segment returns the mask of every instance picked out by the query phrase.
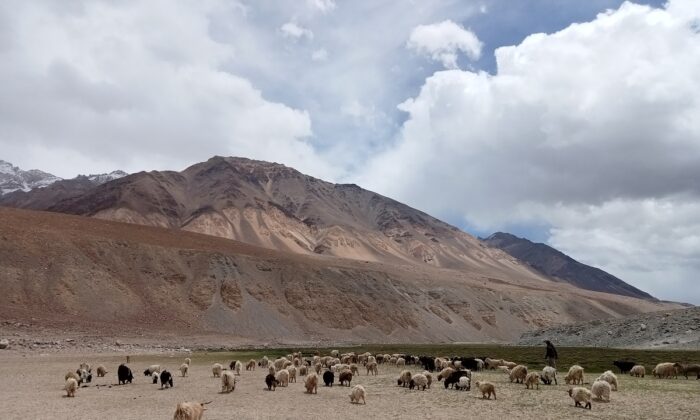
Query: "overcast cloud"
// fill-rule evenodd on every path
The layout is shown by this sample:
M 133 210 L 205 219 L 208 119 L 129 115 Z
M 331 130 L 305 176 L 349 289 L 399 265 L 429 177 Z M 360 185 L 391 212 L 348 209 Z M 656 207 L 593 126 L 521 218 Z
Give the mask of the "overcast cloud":
M 478 234 L 517 227 L 586 263 L 594 264 L 659 297 L 700 303 L 700 289 L 694 282 L 700 271 L 700 55 L 700 2 L 689 0 L 655 1 L 652 6 L 609 0 L 558 2 L 534 0 L 519 9 L 506 0 L 413 2 L 308 0 L 299 2 L 210 0 L 201 2 L 35 2 L 13 1 L 0 3 L 0 157 L 22 167 L 43 169 L 63 177 L 114 170 L 179 169 L 215 155 L 235 155 L 281 162 L 312 175 L 333 181 L 353 182 L 405 202 Z

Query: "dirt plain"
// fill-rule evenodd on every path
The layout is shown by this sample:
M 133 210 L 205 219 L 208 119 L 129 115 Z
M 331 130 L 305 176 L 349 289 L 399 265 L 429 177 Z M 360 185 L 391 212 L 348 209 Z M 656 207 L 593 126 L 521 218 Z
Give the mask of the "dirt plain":
M 335 385 L 331 388 L 320 386 L 316 395 L 304 394 L 303 379 L 272 392 L 264 389 L 265 369 L 258 368 L 253 372 L 242 372 L 234 392 L 220 395 L 220 379 L 212 377 L 211 366 L 213 362 L 229 363 L 233 355 L 221 353 L 193 353 L 189 377 L 182 378 L 176 370 L 188 353 L 131 356 L 130 366 L 136 376 L 133 384 L 116 386 L 116 366 L 126 360 L 124 354 L 29 354 L 11 353 L 4 356 L 0 371 L 0 408 L 5 419 L 95 419 L 99 418 L 154 419 L 171 419 L 177 403 L 184 400 L 210 401 L 204 419 L 324 419 L 339 417 L 346 419 L 391 418 L 461 418 L 466 417 L 495 418 L 556 419 L 577 417 L 592 418 L 633 419 L 649 418 L 660 419 L 695 418 L 700 412 L 700 381 L 682 378 L 666 380 L 618 375 L 621 390 L 612 393 L 611 403 L 595 402 L 591 411 L 574 407 L 560 373 L 560 385 L 553 386 L 540 385 L 539 390 L 526 390 L 524 385 L 511 384 L 505 374 L 493 372 L 474 372 L 474 380 L 483 379 L 495 382 L 498 400 L 482 400 L 473 386 L 470 392 L 445 390 L 441 382 L 436 382 L 426 391 L 412 391 L 397 386 L 396 381 L 400 368 L 380 364 L 379 376 L 366 376 L 364 371 L 354 378 L 352 384 L 361 384 L 367 389 L 367 405 L 351 404 L 349 398 L 350 388 Z M 81 361 L 105 365 L 109 372 L 105 378 L 95 378 L 89 386 L 79 389 L 75 398 L 68 398 L 62 389 L 64 373 L 75 369 Z M 142 374 L 143 370 L 152 363 L 159 363 L 175 373 L 174 388 L 162 390 Z M 585 382 L 590 382 L 598 373 L 587 372 Z M 409 366 L 412 373 L 420 370 L 413 366 Z

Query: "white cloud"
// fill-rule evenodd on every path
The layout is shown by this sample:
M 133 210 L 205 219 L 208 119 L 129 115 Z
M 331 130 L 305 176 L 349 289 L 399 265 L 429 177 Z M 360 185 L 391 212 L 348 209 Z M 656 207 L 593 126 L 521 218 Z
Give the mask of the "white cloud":
M 311 40 L 314 36 L 313 32 L 309 29 L 301 26 L 295 22 L 291 21 L 282 25 L 280 29 L 282 33 L 285 38 L 299 39 L 304 38 Z
M 398 129 L 400 115 L 395 106 L 424 79 L 423 58 L 407 52 L 404 48 L 407 36 L 414 27 L 423 22 L 437 22 L 448 16 L 461 21 L 478 14 L 478 5 L 457 4 L 449 1 L 421 2 L 420 7 L 408 8 L 404 3 L 385 0 L 362 0 L 339 3 L 333 13 L 321 14 L 314 8 L 300 8 L 293 2 L 278 2 L 262 0 L 251 3 L 248 20 L 232 19 L 228 16 L 216 16 L 212 29 L 219 39 L 232 46 L 236 57 L 225 65 L 227 71 L 246 77 L 277 100 L 308 110 L 313 126 L 312 144 L 336 167 L 346 174 L 345 179 Z M 314 31 L 314 41 L 280 42 L 281 34 L 279 26 L 291 20 Z M 355 100 L 374 106 L 381 115 L 372 124 L 338 111 Z M 327 61 L 314 61 L 313 56 L 320 48 L 328 53 Z M 318 52 L 315 58 L 322 58 L 324 53 Z
M 367 0 L 342 3 L 309 1 L 300 8 L 298 2 L 211 0 L 185 4 L 158 0 L 147 2 L 70 2 L 0 2 L 0 83 L 4 84 L 0 102 L 0 157 L 24 167 L 40 167 L 70 178 L 78 172 L 101 172 L 118 168 L 126 170 L 180 168 L 214 154 L 247 155 L 251 157 L 279 161 L 328 180 L 343 178 L 397 130 L 395 106 L 417 82 L 418 60 L 403 49 L 407 32 L 423 21 L 438 21 L 448 16 L 461 21 L 479 12 L 477 7 L 437 0 L 412 9 L 399 2 Z M 357 98 L 375 107 L 381 116 L 371 125 L 337 111 Z M 314 41 L 281 43 L 281 24 L 291 19 L 299 26 L 314 31 Z M 216 80 L 240 81 L 241 94 L 226 96 L 211 84 Z M 296 123 L 287 129 L 280 127 L 273 140 L 263 131 L 284 121 Z M 237 133 L 250 125 L 258 127 L 259 134 L 252 140 Z M 260 108 L 254 119 L 243 119 L 258 102 L 271 106 Z M 198 87 L 184 83 L 197 67 Z M 102 109 L 102 114 L 92 115 L 86 107 Z M 295 117 L 276 118 L 276 112 Z M 331 59 L 320 62 L 325 51 Z M 322 38 L 322 49 L 313 43 Z M 50 71 L 41 71 L 54 61 Z M 246 102 L 257 95 L 259 100 Z
M 336 8 L 336 4 L 334 0 L 307 0 L 308 4 L 313 8 L 323 13 L 327 13 L 334 10 Z
M 74 171 L 98 173 L 109 159 L 109 167 L 134 171 L 149 168 L 180 168 L 215 155 L 237 155 L 283 162 L 320 176 L 334 178 L 337 171 L 324 164 L 308 141 L 312 133 L 310 116 L 306 111 L 265 99 L 261 92 L 247 79 L 221 69 L 236 56 L 236 49 L 211 37 L 209 16 L 230 4 L 217 2 L 193 3 L 178 8 L 162 7 L 156 2 L 114 3 L 88 2 L 72 11 L 22 2 L 12 9 L 13 25 L 0 53 L 0 85 L 4 86 L 0 100 L 0 148 L 4 158 L 24 167 L 39 167 L 62 176 L 74 176 Z M 72 162 L 84 164 L 77 169 Z
M 455 70 L 437 72 L 426 80 L 419 94 L 399 106 L 409 116 L 394 144 L 372 162 L 360 183 L 435 214 L 463 213 L 465 221 L 482 230 L 497 229 L 513 224 L 551 225 L 551 243 L 586 261 L 602 265 L 627 280 L 669 298 L 670 292 L 660 286 L 662 277 L 693 287 L 700 268 L 688 254 L 700 255 L 695 219 L 687 216 L 700 206 L 700 87 L 700 38 L 696 2 L 673 0 L 665 10 L 627 3 L 586 23 L 576 24 L 554 34 L 533 34 L 518 45 L 496 49 L 497 74 Z M 614 227 L 626 218 L 635 222 Z M 613 254 L 614 264 L 605 260 Z
M 322 61 L 326 61 L 328 57 L 328 52 L 324 49 L 323 48 L 313 51 L 313 52 L 311 57 L 313 61 L 321 62 Z
M 383 116 L 377 108 L 373 105 L 364 104 L 356 99 L 343 105 L 340 111 L 344 115 L 350 116 L 364 124 L 369 124 L 371 125 L 376 123 L 377 119 Z
M 695 283 L 700 268 L 700 201 L 686 197 L 671 197 L 664 199 L 612 200 L 597 206 L 578 207 L 568 206 L 547 214 L 559 227 L 552 229 L 549 243 L 556 248 L 576 255 L 579 260 L 604 269 L 623 279 L 628 279 L 653 295 L 684 302 L 700 302 L 700 289 Z
M 411 33 L 407 45 L 408 48 L 442 63 L 447 68 L 454 69 L 459 67 L 457 61 L 459 52 L 466 54 L 470 59 L 475 60 L 479 58 L 481 54 L 482 44 L 474 33 L 470 30 L 466 29 L 450 20 L 446 20 L 441 22 L 429 25 L 420 25 L 414 28 Z

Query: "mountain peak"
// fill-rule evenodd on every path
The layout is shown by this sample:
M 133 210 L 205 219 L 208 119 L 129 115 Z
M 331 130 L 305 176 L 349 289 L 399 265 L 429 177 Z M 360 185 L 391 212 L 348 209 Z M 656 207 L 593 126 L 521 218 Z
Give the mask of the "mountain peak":
M 548 245 L 531 241 L 508 233 L 497 232 L 481 240 L 490 247 L 497 248 L 528 264 L 536 270 L 547 275 L 586 289 L 648 299 L 654 299 L 652 296 L 626 283 L 622 280 L 600 269 L 586 265 L 577 261 L 571 257 Z
M 128 175 L 125 171 L 117 170 L 108 173 L 84 175 L 79 175 L 71 180 L 65 180 L 61 178 L 37 169 L 23 170 L 9 162 L 0 159 L 0 196 L 16 192 L 22 192 L 27 193 L 37 188 L 44 188 L 60 181 L 67 181 L 78 180 L 77 184 L 80 184 L 84 179 L 95 185 L 99 185 Z M 60 188 L 66 187 L 62 184 Z
M 512 234 L 504 232 L 496 232 L 486 238 L 479 238 L 483 241 L 510 241 L 519 239 L 520 240 L 524 240 L 529 242 L 530 241 L 524 238 L 519 238 L 516 236 Z
M 86 175 L 87 179 L 98 185 L 117 179 L 124 177 L 128 175 L 126 172 L 120 170 L 116 170 L 108 173 L 98 174 L 94 174 Z
M 19 169 L 15 167 L 10 163 L 1 159 L 0 160 L 0 173 L 13 173 Z
M 192 165 L 183 171 L 185 173 L 197 173 L 210 175 L 214 172 L 219 171 L 223 173 L 231 171 L 245 175 L 248 179 L 264 182 L 279 178 L 299 178 L 307 176 L 293 168 L 288 167 L 280 163 L 255 160 L 242 157 L 232 157 L 214 156 L 206 161 Z
M 36 169 L 32 169 L 25 171 L 4 160 L 0 160 L 0 196 L 16 191 L 29 191 L 35 188 L 45 187 L 61 179 L 51 174 Z

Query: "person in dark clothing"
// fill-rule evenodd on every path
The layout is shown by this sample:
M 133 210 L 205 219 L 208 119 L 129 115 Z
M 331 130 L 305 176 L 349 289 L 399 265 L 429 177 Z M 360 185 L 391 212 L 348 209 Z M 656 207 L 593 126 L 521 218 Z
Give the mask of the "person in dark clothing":
M 556 368 L 556 360 L 558 359 L 558 355 L 556 349 L 553 344 L 549 340 L 545 340 L 546 346 L 546 352 L 545 356 L 546 364 L 549 366 Z

